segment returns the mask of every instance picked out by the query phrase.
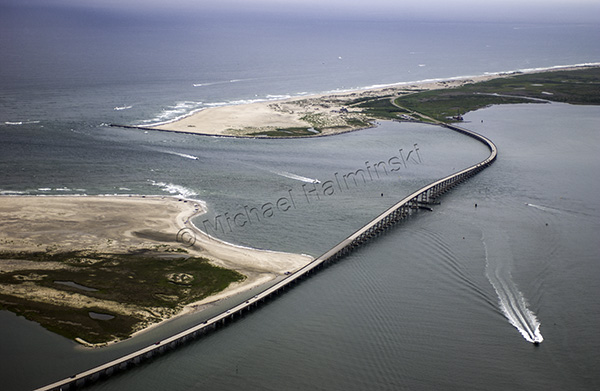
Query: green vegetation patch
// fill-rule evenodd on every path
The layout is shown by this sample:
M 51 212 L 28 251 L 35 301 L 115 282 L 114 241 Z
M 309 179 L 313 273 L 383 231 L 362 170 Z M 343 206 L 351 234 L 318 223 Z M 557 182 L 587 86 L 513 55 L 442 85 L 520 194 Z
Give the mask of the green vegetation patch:
M 363 108 L 363 113 L 371 117 L 382 119 L 397 119 L 400 115 L 405 114 L 409 114 L 410 112 L 403 108 L 394 105 L 391 101 L 390 97 L 383 98 L 366 100 L 356 104 L 355 107 Z
M 368 128 L 372 127 L 372 125 L 369 121 L 363 120 L 356 118 L 348 118 L 347 120 L 346 118 L 346 123 L 350 126 L 354 128 Z
M 290 128 L 286 128 L 271 130 L 257 132 L 249 134 L 252 136 L 258 136 L 281 137 L 294 137 L 309 136 L 313 136 L 320 133 L 320 131 L 316 129 L 305 127 L 292 127 Z
M 91 343 L 103 343 L 113 340 L 127 338 L 136 325 L 144 320 L 138 317 L 111 313 L 97 307 L 83 308 L 75 308 L 28 300 L 12 296 L 0 294 L 0 308 L 13 312 L 30 320 L 38 323 L 48 330 L 70 339 L 80 338 Z M 115 316 L 109 320 L 96 320 L 89 316 L 90 311 Z
M 319 113 L 318 114 L 314 113 L 310 114 L 307 114 L 300 118 L 302 120 L 311 124 L 313 128 L 320 131 L 323 128 L 328 127 L 328 122 L 326 118 L 323 114 Z
M 589 105 L 600 105 L 600 66 L 575 70 L 546 72 L 533 74 L 519 74 L 509 77 L 496 79 L 485 82 L 467 85 L 460 88 L 466 91 L 485 93 L 495 93 L 536 98 L 565 103 Z
M 495 79 L 489 81 L 470 84 L 455 88 L 420 92 L 399 97 L 395 100 L 396 104 L 409 110 L 419 112 L 443 122 L 453 121 L 452 117 L 495 104 L 524 103 L 539 103 L 543 100 L 577 104 L 587 104 L 600 105 L 600 68 L 596 67 L 577 70 L 547 72 L 532 74 L 517 74 L 507 77 Z
M 396 100 L 397 104 L 409 110 L 421 113 L 442 122 L 447 122 L 453 120 L 453 117 L 463 115 L 468 112 L 483 108 L 492 105 L 500 104 L 523 103 L 531 103 L 532 101 L 527 99 L 495 96 L 482 94 L 475 92 L 465 92 L 458 89 L 437 90 L 422 92 L 401 97 Z
M 383 95 L 378 97 L 368 96 L 357 98 L 356 98 L 345 103 L 346 105 L 350 107 L 355 106 L 359 106 L 359 105 L 370 101 L 382 99 L 386 98 L 391 99 L 392 96 Z
M 94 343 L 127 336 L 142 319 L 136 315 L 128 316 L 109 312 L 101 307 L 100 301 L 110 301 L 144 311 L 148 309 L 159 312 L 156 319 L 165 314 L 173 314 L 184 305 L 202 299 L 226 288 L 230 283 L 242 280 L 246 277 L 234 271 L 212 265 L 207 259 L 177 254 L 142 251 L 132 254 L 107 254 L 83 252 L 49 253 L 0 253 L 0 259 L 25 259 L 31 261 L 58 262 L 62 268 L 52 269 L 45 268 L 14 271 L 0 274 L 0 284 L 13 285 L 28 284 L 33 291 L 38 287 L 76 294 L 87 299 L 65 305 L 52 299 L 44 300 L 19 298 L 7 291 L 0 293 L 0 307 L 22 315 L 39 323 L 46 328 L 70 338 L 77 336 Z M 115 316 L 107 320 L 91 319 L 89 311 Z

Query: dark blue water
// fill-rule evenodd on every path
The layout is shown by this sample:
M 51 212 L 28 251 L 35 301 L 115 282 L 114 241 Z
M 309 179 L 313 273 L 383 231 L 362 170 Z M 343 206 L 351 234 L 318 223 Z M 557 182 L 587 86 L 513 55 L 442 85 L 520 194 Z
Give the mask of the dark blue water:
M 388 206 L 420 186 L 485 158 L 487 150 L 472 140 L 436 127 L 408 124 L 384 123 L 375 129 L 328 138 L 305 140 L 236 140 L 109 128 L 106 123 L 146 124 L 169 120 L 203 107 L 400 82 L 599 61 L 598 25 L 559 25 L 343 22 L 287 19 L 251 20 L 224 16 L 170 19 L 120 18 L 114 15 L 11 8 L 0 14 L 0 193 L 5 194 L 178 194 L 206 201 L 210 219 L 294 194 L 298 208 L 246 228 L 217 233 L 223 239 L 245 245 L 319 255 Z M 599 340 L 596 335 L 598 307 L 598 200 L 597 108 L 562 105 L 520 105 L 487 109 L 468 115 L 466 126 L 495 140 L 501 153 L 495 164 L 444 198 L 433 213 L 423 213 L 234 325 L 185 348 L 95 387 L 99 389 L 458 389 L 595 389 L 600 383 L 597 373 Z M 0 369 L 5 389 L 30 389 L 144 345 L 209 315 L 179 319 L 140 337 L 106 349 L 88 351 L 21 318 L 2 311 Z M 323 199 L 303 198 L 310 179 L 329 180 L 394 156 L 419 147 L 421 162 Z M 537 349 L 523 336 L 523 328 L 537 325 L 544 341 Z M 512 312 L 502 308 L 513 301 Z
M 251 19 L 233 15 L 212 14 L 157 18 L 130 15 L 126 18 L 100 12 L 53 11 L 13 7 L 2 13 L 0 28 L 0 50 L 3 54 L 0 81 L 2 92 L 0 124 L 7 122 L 38 121 L 47 128 L 57 120 L 64 124 L 96 126 L 102 123 L 149 123 L 169 120 L 203 107 L 219 104 L 419 80 L 600 61 L 597 25 L 504 23 L 350 22 L 323 19 L 309 20 L 286 17 Z

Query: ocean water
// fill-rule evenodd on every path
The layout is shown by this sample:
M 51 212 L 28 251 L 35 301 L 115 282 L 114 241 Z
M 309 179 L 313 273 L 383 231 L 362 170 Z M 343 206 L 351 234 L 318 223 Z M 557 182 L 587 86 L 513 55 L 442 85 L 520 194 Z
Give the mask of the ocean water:
M 241 245 L 319 255 L 387 207 L 420 186 L 487 157 L 486 149 L 473 140 L 434 126 L 383 122 L 373 129 L 331 137 L 302 140 L 261 140 L 225 139 L 107 127 L 108 123 L 147 124 L 167 121 L 212 106 L 431 79 L 594 62 L 599 62 L 598 25 L 347 22 L 320 20 L 251 20 L 206 17 L 176 24 L 158 20 L 129 19 L 14 9 L 0 16 L 0 193 L 36 195 L 65 194 L 155 194 L 183 196 L 205 201 L 210 213 L 194 222 L 201 228 L 218 217 L 293 195 L 297 207 L 251 226 L 213 232 L 220 238 Z M 598 224 L 598 108 L 551 104 L 497 106 L 468 114 L 464 126 L 490 137 L 500 149 L 497 163 L 444 197 L 440 206 L 420 214 L 240 321 L 197 342 L 95 386 L 96 390 L 223 389 L 594 389 L 600 386 L 597 327 L 599 313 Z M 0 381 L 3 389 L 25 390 L 62 378 L 144 345 L 211 315 L 205 313 L 175 320 L 144 335 L 109 348 L 89 351 L 9 312 L 0 312 Z M 313 180 L 326 181 L 398 155 L 399 150 L 419 152 L 420 159 L 397 173 L 384 175 L 328 197 L 315 198 Z M 541 337 L 544 342 L 536 348 L 530 341 Z

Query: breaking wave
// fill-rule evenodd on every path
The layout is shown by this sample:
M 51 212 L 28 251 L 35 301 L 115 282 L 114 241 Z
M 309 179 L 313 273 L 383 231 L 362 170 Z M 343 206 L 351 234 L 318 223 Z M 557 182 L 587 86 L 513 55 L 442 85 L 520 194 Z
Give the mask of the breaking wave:
M 191 189 L 187 188 L 183 186 L 174 184 L 172 183 L 158 182 L 151 180 L 149 180 L 152 185 L 159 187 L 164 191 L 177 196 L 185 198 L 189 198 L 193 196 L 197 195 L 197 193 Z
M 161 125 L 179 120 L 204 109 L 205 107 L 202 102 L 188 101 L 183 101 L 167 107 L 163 110 L 155 117 L 151 119 L 142 121 L 143 124 L 147 126 L 156 126 Z
M 195 87 L 200 87 L 216 85 L 222 84 L 235 83 L 246 81 L 257 80 L 257 78 L 248 78 L 244 79 L 234 79 L 217 81 L 204 83 L 193 83 L 192 85 Z
M 15 126 L 31 124 L 37 124 L 41 122 L 39 121 L 35 120 L 37 121 L 5 121 L 4 124 L 7 125 Z
M 0 195 L 4 195 L 2 196 L 9 195 L 23 195 L 27 194 L 27 193 L 23 191 L 19 191 L 7 190 L 0 189 Z

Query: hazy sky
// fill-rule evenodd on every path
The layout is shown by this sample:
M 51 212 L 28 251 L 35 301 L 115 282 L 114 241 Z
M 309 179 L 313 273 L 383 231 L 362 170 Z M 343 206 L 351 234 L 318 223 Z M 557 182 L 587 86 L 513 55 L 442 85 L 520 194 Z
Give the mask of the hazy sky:
M 330 17 L 360 19 L 433 20 L 465 20 L 538 22 L 542 21 L 553 22 L 587 22 L 600 23 L 600 0 L 415 0 L 236 0 L 0 0 L 0 4 L 42 4 L 48 6 L 70 6 L 100 10 L 138 13 L 143 14 L 159 12 L 167 12 L 178 13 L 182 11 L 189 15 L 217 11 L 222 11 L 237 14 L 257 13 L 266 15 L 281 14 L 326 18 Z

